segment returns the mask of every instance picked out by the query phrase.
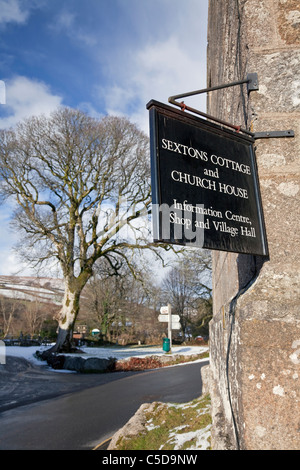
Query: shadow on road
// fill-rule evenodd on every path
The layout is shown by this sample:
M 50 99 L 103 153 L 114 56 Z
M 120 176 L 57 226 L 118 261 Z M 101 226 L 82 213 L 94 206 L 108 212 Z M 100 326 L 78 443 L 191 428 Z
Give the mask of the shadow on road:
M 0 365 L 0 413 L 17 407 L 60 396 L 65 394 L 72 393 L 105 384 L 114 380 L 118 380 L 125 373 L 121 372 L 96 374 L 81 374 L 70 372 L 55 371 L 44 365 L 35 365 L 22 358 L 7 356 L 5 364 Z M 127 371 L 126 375 L 132 374 Z

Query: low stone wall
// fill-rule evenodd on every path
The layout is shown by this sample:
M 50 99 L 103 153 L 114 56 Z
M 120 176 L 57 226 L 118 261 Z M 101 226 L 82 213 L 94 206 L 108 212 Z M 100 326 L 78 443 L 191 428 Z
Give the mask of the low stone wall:
M 85 358 L 80 355 L 76 356 L 59 355 L 46 353 L 41 353 L 37 351 L 36 356 L 40 359 L 46 361 L 49 366 L 56 370 L 67 370 L 82 373 L 93 373 L 125 371 L 140 371 L 150 369 L 154 369 L 170 365 L 175 365 L 181 363 L 194 361 L 203 358 L 207 353 L 188 355 L 189 356 L 179 355 L 148 356 L 144 358 L 135 357 L 131 357 L 127 359 L 118 360 L 112 357 L 107 359 L 93 357 Z
M 47 364 L 55 370 L 67 370 L 76 372 L 81 373 L 95 373 L 108 372 L 113 371 L 116 359 L 114 358 L 110 358 L 106 359 L 102 358 L 86 358 L 86 359 L 79 355 L 77 356 L 67 356 L 63 355 L 47 354 L 37 352 L 36 355 L 38 358 L 47 362 Z

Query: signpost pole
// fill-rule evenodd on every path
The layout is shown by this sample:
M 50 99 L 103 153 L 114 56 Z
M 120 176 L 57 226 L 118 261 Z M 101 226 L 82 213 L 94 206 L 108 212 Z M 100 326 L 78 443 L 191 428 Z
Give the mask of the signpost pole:
M 168 335 L 170 342 L 170 353 L 172 350 L 172 313 L 171 306 L 172 305 L 168 304 Z

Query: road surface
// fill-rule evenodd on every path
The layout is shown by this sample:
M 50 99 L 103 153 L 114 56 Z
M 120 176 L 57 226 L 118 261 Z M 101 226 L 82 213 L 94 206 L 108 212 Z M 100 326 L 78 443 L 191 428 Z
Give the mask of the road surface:
M 11 404 L 9 409 L 0 413 L 0 450 L 92 450 L 101 442 L 109 438 L 132 417 L 141 404 L 156 401 L 179 403 L 187 402 L 201 395 L 202 387 L 200 369 L 209 362 L 197 363 L 142 372 L 131 373 L 123 372 L 97 375 L 63 374 L 47 371 L 41 379 L 36 369 L 19 374 L 19 403 L 16 391 L 12 397 L 16 399 L 15 405 Z M 46 381 L 45 376 L 48 381 L 44 387 L 44 393 L 36 395 L 34 403 L 30 403 L 28 393 L 30 386 L 32 390 L 41 384 L 41 380 Z M 27 385 L 26 397 L 22 396 L 21 389 L 22 378 L 25 382 L 29 375 L 30 381 Z M 53 385 L 55 379 L 63 384 L 62 388 Z M 70 391 L 74 383 L 74 392 Z M 47 383 L 49 390 L 47 396 Z

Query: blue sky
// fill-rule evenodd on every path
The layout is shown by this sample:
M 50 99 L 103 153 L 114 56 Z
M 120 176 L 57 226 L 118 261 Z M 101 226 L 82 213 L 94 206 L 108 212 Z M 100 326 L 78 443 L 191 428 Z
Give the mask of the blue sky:
M 6 128 L 31 115 L 49 113 L 61 105 L 82 109 L 93 116 L 100 117 L 106 114 L 126 115 L 144 131 L 148 133 L 148 112 L 145 104 L 152 99 L 167 103 L 169 96 L 206 87 L 206 72 L 207 20 L 208 0 L 85 0 L 0 0 L 0 79 L 5 85 L 5 103 L 0 105 L 0 128 Z M 16 235 L 8 234 L 9 211 L 7 206 L 0 208 L 1 233 L 0 238 L 0 274 L 14 274 L 19 266 L 10 249 Z M 188 99 L 186 103 L 205 111 L 205 102 L 203 96 Z M 0 102 L 3 95 L 3 87 L 0 96 Z

